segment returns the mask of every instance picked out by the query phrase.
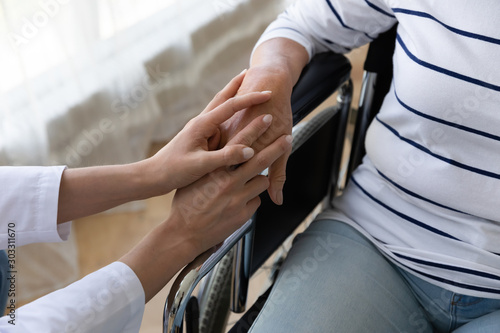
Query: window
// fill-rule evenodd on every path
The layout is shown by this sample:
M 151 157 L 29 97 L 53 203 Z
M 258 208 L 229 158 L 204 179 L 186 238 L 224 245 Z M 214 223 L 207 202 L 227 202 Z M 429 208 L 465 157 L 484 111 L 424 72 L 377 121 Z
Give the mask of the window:
M 104 118 L 115 119 L 116 131 L 106 137 L 107 143 L 100 145 L 85 155 L 85 163 L 123 163 L 136 160 L 142 156 L 148 141 L 169 139 L 190 118 L 200 111 L 215 93 L 213 89 L 224 84 L 245 65 L 237 56 L 220 64 L 220 54 L 234 54 L 233 48 L 238 47 L 243 57 L 247 57 L 263 26 L 276 17 L 281 0 L 0 0 L 0 164 L 25 165 L 67 163 L 68 149 L 75 146 Z M 166 78 L 132 107 L 126 118 L 117 117 L 115 102 L 127 101 L 150 77 L 152 73 L 163 73 Z M 129 149 L 106 151 L 120 143 Z M 248 45 L 242 46 L 241 40 L 247 41 Z
M 97 43 L 108 39 L 164 10 L 175 10 L 174 6 L 180 0 L 21 0 L 0 0 L 0 71 L 2 75 L 0 79 L 0 93 L 4 93 L 22 84 L 24 80 L 29 80 L 36 77 L 59 64 L 68 58 L 79 54 L 83 49 L 87 50 Z
M 103 39 L 110 38 L 116 33 L 132 26 L 137 23 L 150 17 L 158 12 L 172 7 L 172 5 L 180 0 L 108 0 L 106 1 L 98 1 L 99 27 L 99 36 Z

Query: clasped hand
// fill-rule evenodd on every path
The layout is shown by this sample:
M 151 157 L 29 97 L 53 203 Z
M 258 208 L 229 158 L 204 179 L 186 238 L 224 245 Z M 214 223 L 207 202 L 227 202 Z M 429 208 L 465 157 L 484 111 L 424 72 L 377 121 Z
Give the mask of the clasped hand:
M 171 215 L 175 221 L 181 221 L 198 252 L 201 252 L 222 241 L 252 216 L 260 204 L 259 194 L 268 189 L 269 183 L 267 177 L 258 174 L 268 167 L 291 147 L 291 136 L 283 135 L 256 154 L 251 146 L 263 135 L 272 123 L 272 115 L 260 115 L 254 119 L 221 148 L 217 149 L 220 142 L 220 125 L 239 111 L 268 101 L 272 93 L 268 91 L 235 96 L 245 76 L 244 72 L 237 76 L 220 92 L 214 98 L 200 115 L 192 119 L 171 142 L 150 159 L 149 163 L 154 163 L 157 175 L 165 175 L 166 180 L 158 182 L 164 186 L 164 192 L 177 188 L 172 207 Z

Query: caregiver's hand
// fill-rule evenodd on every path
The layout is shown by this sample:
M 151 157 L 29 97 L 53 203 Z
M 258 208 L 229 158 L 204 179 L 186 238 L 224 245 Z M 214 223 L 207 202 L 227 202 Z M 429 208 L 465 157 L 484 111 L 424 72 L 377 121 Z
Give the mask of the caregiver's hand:
M 59 194 L 57 224 L 101 212 L 127 202 L 165 194 L 177 188 L 186 186 L 217 168 L 241 164 L 251 158 L 255 151 L 249 146 L 270 127 L 272 119 L 270 115 L 260 115 L 255 118 L 232 140 L 222 148 L 217 150 L 220 139 L 219 125 L 241 110 L 269 100 L 271 92 L 254 92 L 243 95 L 235 96 L 246 73 L 242 73 L 236 77 L 218 94 L 201 114 L 190 121 L 178 135 L 152 157 L 135 163 L 72 169 L 66 169 L 62 176 Z
M 237 76 L 219 93 L 213 99 L 202 113 L 188 122 L 181 132 L 155 155 L 149 159 L 144 161 L 146 171 L 154 174 L 157 179 L 158 186 L 157 190 L 159 194 L 167 193 L 174 189 L 186 186 L 219 167 L 242 164 L 254 155 L 254 150 L 250 147 L 253 142 L 249 142 L 247 138 L 240 136 L 240 140 L 233 140 L 220 149 L 217 149 L 220 139 L 219 126 L 237 112 L 243 109 L 268 101 L 271 96 L 271 91 L 259 92 L 252 92 L 247 94 L 235 96 L 243 80 L 245 72 Z M 270 125 L 272 117 L 261 115 L 252 120 L 246 129 L 253 133 L 254 140 L 264 133 Z

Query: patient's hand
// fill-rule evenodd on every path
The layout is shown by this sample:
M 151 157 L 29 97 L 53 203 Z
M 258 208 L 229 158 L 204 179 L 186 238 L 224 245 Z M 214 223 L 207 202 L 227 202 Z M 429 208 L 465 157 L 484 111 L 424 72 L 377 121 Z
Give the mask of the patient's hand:
M 272 95 L 270 100 L 262 104 L 251 106 L 243 112 L 240 112 L 221 125 L 222 139 L 222 143 L 227 142 L 251 121 L 256 117 L 263 114 L 273 114 L 273 121 L 271 127 L 252 146 L 256 151 L 260 151 L 281 136 L 285 134 L 291 134 L 292 126 L 292 119 L 290 99 L 293 86 L 293 83 L 288 74 L 263 66 L 254 66 L 249 69 L 237 94 L 244 94 L 255 91 L 272 90 Z M 286 179 L 286 164 L 292 147 L 287 151 L 272 164 L 269 169 L 270 185 L 268 191 L 271 198 L 276 204 L 282 204 L 283 200 L 282 190 Z

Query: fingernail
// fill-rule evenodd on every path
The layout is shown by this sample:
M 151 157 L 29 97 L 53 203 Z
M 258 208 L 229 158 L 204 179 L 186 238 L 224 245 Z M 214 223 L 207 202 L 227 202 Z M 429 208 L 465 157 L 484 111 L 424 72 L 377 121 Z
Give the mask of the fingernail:
M 240 74 L 240 75 L 246 72 L 247 70 L 248 69 L 244 69 Z
M 294 138 L 290 135 L 287 135 L 286 138 L 285 138 L 288 143 L 292 143 L 293 139 Z
M 263 120 L 266 124 L 270 124 L 272 121 L 272 117 L 273 119 L 272 115 L 268 114 L 265 116 L 264 116 Z
M 276 197 L 277 203 L 278 205 L 282 205 L 283 201 L 283 192 L 281 190 L 277 190 L 279 191 L 276 191 Z
M 250 159 L 254 154 L 254 150 L 252 148 L 246 147 L 247 148 L 243 148 L 243 157 L 246 159 Z
M 260 92 L 262 93 L 269 94 L 272 94 L 272 91 L 268 90 L 264 91 Z

